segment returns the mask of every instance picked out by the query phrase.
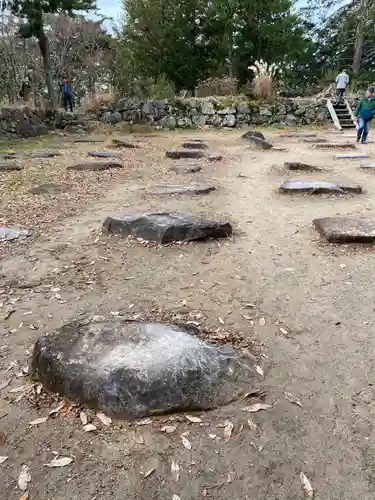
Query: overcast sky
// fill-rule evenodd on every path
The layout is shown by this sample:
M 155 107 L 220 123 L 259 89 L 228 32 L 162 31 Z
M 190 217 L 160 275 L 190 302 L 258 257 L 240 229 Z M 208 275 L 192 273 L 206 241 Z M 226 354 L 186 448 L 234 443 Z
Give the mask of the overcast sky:
M 98 9 L 103 16 L 109 17 L 113 18 L 115 24 L 118 25 L 121 14 L 122 8 L 122 0 L 97 0 L 97 5 Z M 106 25 L 109 29 L 111 23 L 106 23 Z

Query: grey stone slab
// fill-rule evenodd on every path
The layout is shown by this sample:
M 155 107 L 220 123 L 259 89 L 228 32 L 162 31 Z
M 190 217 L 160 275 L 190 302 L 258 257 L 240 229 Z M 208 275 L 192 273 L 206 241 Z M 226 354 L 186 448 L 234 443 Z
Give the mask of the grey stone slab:
M 119 169 L 123 168 L 123 165 L 119 163 L 115 162 L 101 162 L 98 161 L 94 162 L 86 162 L 69 166 L 68 165 L 67 170 L 80 171 L 102 171 L 110 169 Z
M 211 162 L 215 162 L 220 161 L 223 159 L 223 156 L 219 154 L 213 153 L 211 153 L 206 155 L 206 159 Z
M 201 166 L 194 164 L 181 164 L 183 165 L 177 164 L 179 165 L 171 165 L 170 170 L 175 172 L 179 174 L 185 174 L 194 173 L 198 172 L 202 170 Z
M 196 158 L 203 158 L 206 154 L 201 150 L 185 149 L 181 149 L 183 150 L 171 150 L 166 152 L 166 157 L 172 159 L 177 159 Z
M 190 195 L 207 194 L 217 189 L 215 186 L 202 184 L 182 185 L 166 185 L 158 185 L 154 186 L 147 191 L 151 194 L 158 195 L 165 195 L 169 194 L 174 195 Z
M 273 146 L 273 145 L 267 141 L 260 138 L 254 135 L 247 139 L 250 145 L 253 149 L 260 150 L 268 150 L 274 147 Z
M 68 190 L 68 187 L 66 186 L 50 183 L 45 183 L 47 184 L 42 184 L 33 188 L 28 191 L 32 194 L 40 195 L 38 194 L 58 194 L 64 192 Z
M 94 152 L 89 152 L 88 155 L 92 157 L 105 158 L 120 158 L 121 156 L 120 154 L 112 152 L 102 151 L 92 151 Z
M 322 143 L 314 144 L 312 147 L 316 149 L 351 149 L 355 150 L 357 146 L 353 143 L 330 143 L 326 142 L 328 143 Z
M 57 151 L 34 151 L 36 152 L 32 152 L 25 155 L 26 157 L 34 159 L 49 158 L 57 157 L 62 155 L 63 154 Z
M 23 167 L 15 163 L 1 162 L 0 163 L 0 174 L 1 172 L 10 171 L 19 171 L 23 170 Z
M 257 381 L 255 356 L 239 354 L 231 347 L 217 347 L 200 339 L 195 329 L 189 326 L 157 323 L 144 323 L 113 318 L 88 321 L 74 321 L 39 337 L 34 346 L 31 362 L 31 376 L 41 382 L 45 388 L 57 393 L 64 397 L 104 412 L 108 416 L 132 420 L 159 414 L 183 411 L 210 409 L 233 401 L 244 394 Z
M 334 159 L 358 159 L 369 158 L 369 155 L 366 153 L 349 153 L 345 154 L 338 154 L 334 155 Z
M 313 220 L 313 223 L 321 235 L 328 241 L 334 243 L 375 243 L 375 218 L 359 217 L 352 216 L 350 217 L 333 217 L 321 218 Z
M 302 142 L 309 144 L 323 143 L 327 143 L 328 142 L 326 139 L 317 137 L 312 137 L 308 138 L 304 138 L 303 137 Z
M 323 170 L 319 167 L 314 166 L 300 162 L 286 162 L 285 161 L 284 166 L 287 170 L 294 171 L 308 171 L 306 172 L 313 171 L 317 172 Z
M 198 216 L 178 213 L 154 213 L 143 215 L 126 215 L 122 217 L 108 217 L 103 224 L 103 231 L 114 234 L 120 234 L 124 236 L 132 236 L 164 244 L 176 241 L 186 241 L 199 240 L 207 238 L 222 238 L 232 235 L 232 227 L 230 222 L 203 218 Z
M 241 136 L 242 139 L 247 140 L 248 140 L 253 137 L 257 137 L 263 140 L 266 140 L 264 134 L 258 131 L 256 131 L 251 130 L 246 132 Z
M 9 242 L 19 240 L 24 240 L 32 237 L 33 235 L 32 231 L 15 228 L 0 227 L 0 242 Z
M 103 143 L 104 141 L 104 139 L 103 139 L 92 137 L 86 136 L 88 137 L 81 137 L 74 140 L 73 142 L 78 143 Z
M 301 193 L 314 194 L 344 194 L 345 192 L 360 193 L 362 192 L 362 187 L 358 185 L 354 185 L 342 183 L 337 183 L 319 180 L 287 180 L 282 183 L 280 187 L 280 191 L 286 193 L 297 194 Z
M 203 150 L 208 148 L 208 145 L 202 141 L 186 141 L 181 144 L 183 148 L 188 149 L 198 150 L 201 149 Z
M 372 171 L 375 171 L 375 161 L 374 163 L 370 163 L 362 164 L 360 166 L 361 169 Z M 1 166 L 0 169 L 1 171 Z
M 287 132 L 280 134 L 280 137 L 289 138 L 307 138 L 316 137 L 317 135 L 316 133 L 310 132 L 294 132 L 290 131 L 292 132 Z
M 140 147 L 139 145 L 132 142 L 125 138 L 119 137 L 113 137 L 111 147 L 120 148 L 135 149 L 139 149 Z

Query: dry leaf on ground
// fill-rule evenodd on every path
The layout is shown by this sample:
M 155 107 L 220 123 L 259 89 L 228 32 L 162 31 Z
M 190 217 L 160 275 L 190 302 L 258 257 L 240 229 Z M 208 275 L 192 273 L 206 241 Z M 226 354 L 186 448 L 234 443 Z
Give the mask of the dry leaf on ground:
M 80 417 L 80 419 L 83 425 L 87 425 L 88 423 L 88 419 L 86 414 L 82 411 L 81 411 L 79 415 Z
M 219 317 L 218 318 L 219 322 L 223 325 L 224 325 L 224 321 L 223 318 Z
M 31 480 L 31 476 L 29 472 L 29 467 L 25 465 L 22 465 L 20 474 L 18 478 L 18 484 L 19 488 L 23 491 L 27 491 L 28 484 Z
M 261 376 L 264 377 L 264 372 L 262 368 L 260 366 L 256 365 L 255 370 L 256 368 L 256 372 Z
M 260 326 L 264 326 L 266 323 L 265 317 L 264 319 L 263 317 L 259 319 L 259 324 Z
M 249 429 L 253 431 L 257 430 L 258 427 L 257 424 L 250 419 L 247 420 L 247 421 Z
M 106 416 L 103 412 L 98 412 L 96 416 L 105 426 L 109 426 L 110 425 L 112 421 L 110 417 Z
M 44 423 L 48 420 L 48 417 L 41 417 L 29 422 L 30 427 L 31 426 L 35 426 Z
M 242 408 L 242 411 L 244 411 L 252 413 L 257 412 L 263 410 L 267 410 L 272 408 L 272 405 L 270 405 L 262 403 L 256 403 L 256 404 Z
M 198 417 L 190 415 L 185 415 L 185 418 L 191 422 L 194 423 L 200 423 L 203 421 Z
M 152 468 L 150 469 L 146 472 L 144 473 L 143 478 L 146 478 L 150 476 L 155 470 L 155 468 Z
M 233 423 L 228 421 L 228 422 L 225 423 L 224 431 L 223 431 L 225 442 L 228 442 L 232 434 L 233 428 L 234 427 Z
M 285 398 L 292 403 L 297 405 L 302 408 L 302 403 L 297 399 L 295 399 L 291 393 L 285 392 Z
M 29 496 L 29 494 L 27 490 L 20 498 L 19 500 L 28 500 Z
M 59 413 L 64 406 L 65 406 L 65 402 L 63 401 L 61 402 L 60 402 L 58 406 L 50 411 L 49 414 L 50 416 L 59 414 Z
M 193 449 L 192 448 L 191 442 L 184 436 L 182 435 L 181 437 L 182 443 L 185 448 L 189 450 Z
M 177 430 L 177 426 L 173 425 L 166 425 L 161 428 L 160 431 L 165 433 L 167 434 L 172 433 Z
M 173 494 L 172 499 L 173 500 L 181 500 L 179 496 L 175 494 Z
M 172 475 L 173 480 L 177 482 L 179 480 L 180 474 L 180 468 L 179 464 L 175 461 L 172 461 L 171 465 L 171 469 Z
M 145 440 L 143 436 L 139 434 L 137 434 L 134 436 L 134 440 L 139 444 L 145 444 Z
M 73 460 L 73 458 L 71 457 L 61 457 L 59 458 L 55 458 L 51 460 L 52 461 L 47 464 L 45 464 L 45 466 L 53 468 L 54 467 L 63 467 L 69 465 Z
M 140 426 L 144 425 L 148 425 L 152 423 L 152 420 L 150 418 L 146 418 L 135 422 L 136 425 Z
M 97 429 L 97 427 L 93 424 L 90 423 L 85 425 L 84 426 L 83 428 L 85 432 L 89 432 L 96 431 Z
M 0 456 L 0 464 L 4 463 L 8 458 L 8 456 Z
M 306 496 L 309 498 L 313 498 L 314 494 L 314 492 L 311 483 L 307 477 L 302 471 L 300 474 L 300 478 L 301 486 L 304 492 L 305 496 Z
M 229 471 L 227 475 L 227 483 L 232 483 L 236 478 L 236 472 L 234 471 Z

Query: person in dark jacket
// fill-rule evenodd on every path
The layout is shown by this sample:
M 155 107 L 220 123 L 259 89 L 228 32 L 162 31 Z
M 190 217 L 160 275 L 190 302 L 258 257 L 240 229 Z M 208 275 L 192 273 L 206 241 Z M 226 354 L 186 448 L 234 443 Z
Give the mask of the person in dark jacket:
M 65 78 L 64 78 L 62 86 L 62 94 L 65 111 L 67 111 L 69 105 L 70 112 L 73 112 L 73 103 L 71 90 L 71 86 L 67 79 Z
M 374 95 L 375 89 L 372 85 L 367 91 L 366 97 L 360 101 L 357 107 L 355 112 L 355 116 L 358 121 L 357 138 L 357 142 L 361 141 L 362 145 L 367 143 L 367 137 L 371 126 L 371 122 L 375 114 L 375 99 Z

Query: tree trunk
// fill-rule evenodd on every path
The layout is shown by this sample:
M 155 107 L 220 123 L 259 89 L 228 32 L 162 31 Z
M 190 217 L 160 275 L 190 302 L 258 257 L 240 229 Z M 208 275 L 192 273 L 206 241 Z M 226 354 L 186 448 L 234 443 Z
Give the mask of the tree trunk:
M 47 87 L 49 99 L 53 110 L 54 109 L 55 99 L 54 85 L 53 82 L 51 65 L 49 47 L 48 39 L 43 28 L 39 32 L 38 42 L 40 50 L 42 55 L 43 61 L 43 65 L 45 77 L 45 82 Z
M 356 39 L 355 46 L 353 63 L 352 68 L 354 74 L 358 74 L 361 68 L 361 64 L 363 53 L 364 43 L 365 39 L 364 34 L 364 28 L 366 19 L 365 19 L 368 0 L 360 0 L 360 3 L 357 18 Z

